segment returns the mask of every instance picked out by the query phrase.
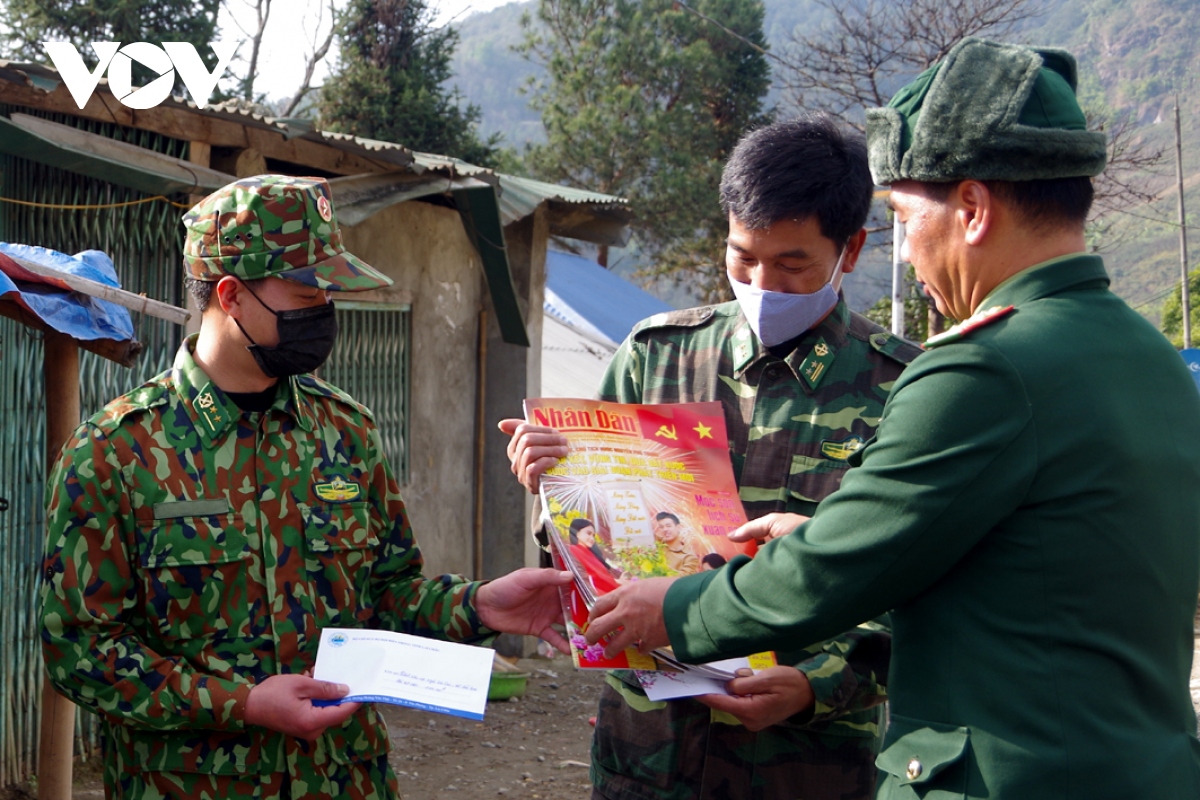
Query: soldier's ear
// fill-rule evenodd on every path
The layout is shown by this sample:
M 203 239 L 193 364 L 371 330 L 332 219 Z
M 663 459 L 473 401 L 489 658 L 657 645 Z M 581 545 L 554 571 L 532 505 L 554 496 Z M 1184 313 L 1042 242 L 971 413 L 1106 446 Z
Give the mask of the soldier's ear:
M 982 244 L 992 226 L 994 219 L 994 197 L 985 184 L 978 181 L 967 180 L 959 183 L 955 190 L 955 219 L 962 232 L 963 239 L 969 244 L 975 246 Z
M 857 262 L 867 238 L 867 231 L 861 228 L 857 233 L 851 236 L 847 242 L 846 247 L 846 251 L 841 270 L 842 274 L 849 274 L 855 269 Z
M 236 319 L 240 319 L 242 312 L 242 300 L 244 296 L 243 287 L 239 279 L 233 276 L 226 275 L 217 281 L 214 294 L 222 310 L 226 314 Z

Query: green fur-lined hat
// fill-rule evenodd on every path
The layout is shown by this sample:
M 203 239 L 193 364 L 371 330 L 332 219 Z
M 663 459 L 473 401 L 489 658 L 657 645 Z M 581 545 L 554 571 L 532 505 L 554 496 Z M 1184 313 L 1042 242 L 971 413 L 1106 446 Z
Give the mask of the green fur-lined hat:
M 1066 50 L 1026 47 L 967 37 L 953 47 L 945 58 L 898 92 L 885 108 L 867 109 L 867 135 L 871 173 L 877 184 L 884 185 L 903 180 L 942 182 L 966 179 L 1017 181 L 1094 176 L 1102 171 L 1106 162 L 1106 141 L 1103 133 L 1087 131 L 1084 115 L 1076 99 L 1076 61 Z
M 228 274 L 245 280 L 278 277 L 329 290 L 360 291 L 386 287 L 393 281 L 345 250 L 331 200 L 330 186 L 323 178 L 305 178 L 280 175 L 261 175 L 237 180 L 201 200 L 182 218 L 186 229 L 183 263 L 193 278 L 213 282 Z

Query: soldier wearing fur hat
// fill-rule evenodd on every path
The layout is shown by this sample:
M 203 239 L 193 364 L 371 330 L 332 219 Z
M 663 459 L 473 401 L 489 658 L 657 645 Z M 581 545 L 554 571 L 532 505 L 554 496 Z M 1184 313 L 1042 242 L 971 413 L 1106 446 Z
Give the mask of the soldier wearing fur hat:
M 103 718 L 105 795 L 140 800 L 171 798 L 396 798 L 396 778 L 388 764 L 389 736 L 374 708 L 356 703 L 318 707 L 311 701 L 344 698 L 348 687 L 309 678 L 322 628 L 366 626 L 468 642 L 485 642 L 497 631 L 539 635 L 567 649 L 549 625 L 562 615 L 557 592 L 570 573 L 523 569 L 484 585 L 449 574 L 426 580 L 406 511 L 368 411 L 335 387 L 309 374 L 329 356 L 338 330 L 330 293 L 385 287 L 391 281 L 344 249 L 325 180 L 268 175 L 237 181 L 203 200 L 185 216 L 188 285 L 203 315 L 200 332 L 184 341 L 172 368 L 110 404 L 78 428 L 64 449 L 52 475 L 42 614 L 44 655 L 49 677 L 59 691 Z
M 1086 130 L 1075 96 L 1076 64 L 1068 53 L 968 39 L 868 118 L 868 142 L 875 181 L 890 185 L 892 206 L 909 231 L 905 252 L 938 308 L 961 323 L 928 345 L 896 382 L 874 439 L 851 458 L 857 465 L 806 524 L 780 514 L 749 523 L 755 532 L 789 532 L 720 571 L 623 587 L 597 602 L 587 637 L 594 640 L 622 626 L 611 647 L 673 645 L 676 657 L 700 662 L 818 640 L 859 620 L 892 608 L 893 646 L 889 680 L 891 714 L 879 766 L 879 798 L 987 798 L 991 800 L 1166 800 L 1200 796 L 1200 748 L 1188 686 L 1200 558 L 1200 401 L 1178 356 L 1162 336 L 1111 292 L 1102 259 L 1086 253 L 1084 225 L 1092 195 L 1091 178 L 1105 166 L 1104 137 Z

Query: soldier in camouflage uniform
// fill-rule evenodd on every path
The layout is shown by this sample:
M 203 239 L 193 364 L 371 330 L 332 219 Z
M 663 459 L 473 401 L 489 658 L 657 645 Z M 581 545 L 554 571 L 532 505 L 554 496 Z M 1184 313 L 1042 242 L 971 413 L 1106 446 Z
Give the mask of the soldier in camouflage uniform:
M 637 325 L 611 362 L 600 390 L 601 399 L 634 403 L 664 403 L 720 400 L 724 408 L 732 462 L 744 508 L 751 519 L 783 510 L 807 515 L 840 484 L 849 456 L 871 438 L 894 380 L 919 350 L 849 310 L 836 291 L 842 273 L 852 271 L 861 248 L 872 189 L 862 140 L 839 130 L 827 117 L 815 116 L 770 125 L 742 139 L 724 171 L 721 200 L 731 220 L 726 265 L 738 301 L 657 315 Z M 794 653 L 777 653 L 781 666 L 730 683 L 731 696 L 651 702 L 631 672 L 610 672 L 601 700 L 593 746 L 592 773 L 596 799 L 842 800 L 872 796 L 891 636 L 881 624 L 869 622 L 830 641 Z M 566 451 L 556 433 L 508 422 L 514 470 L 528 487 Z
M 391 281 L 344 250 L 325 180 L 261 176 L 236 182 L 200 202 L 185 218 L 188 286 L 203 313 L 201 330 L 183 344 L 171 368 L 103 409 L 74 432 L 49 479 L 49 537 L 42 610 L 44 658 L 55 688 L 103 718 L 105 793 L 117 798 L 392 798 L 398 793 L 388 761 L 389 737 L 375 708 L 352 703 L 318 709 L 310 701 L 343 697 L 347 687 L 309 678 L 322 628 L 330 626 L 377 628 L 479 643 L 498 630 L 552 636 L 549 624 L 561 614 L 556 590 L 569 574 L 525 569 L 483 585 L 449 574 L 426 580 L 406 512 L 369 412 L 340 390 L 306 373 L 327 357 L 337 331 L 329 292 L 385 287 Z

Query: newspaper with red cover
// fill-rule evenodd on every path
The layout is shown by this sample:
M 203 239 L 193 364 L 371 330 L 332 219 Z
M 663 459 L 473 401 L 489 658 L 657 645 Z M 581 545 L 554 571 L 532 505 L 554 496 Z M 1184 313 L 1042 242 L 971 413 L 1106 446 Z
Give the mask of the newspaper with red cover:
M 653 577 L 686 575 L 721 566 L 736 554 L 754 555 L 755 543 L 733 543 L 726 534 L 746 522 L 730 462 L 722 406 L 719 402 L 639 405 L 570 398 L 526 399 L 526 421 L 556 429 L 568 438 L 569 455 L 540 478 L 543 519 L 555 565 L 574 573 L 574 586 L 562 592 L 565 620 L 576 666 L 583 668 L 624 668 L 692 673 L 717 681 L 728 681 L 739 667 L 763 668 L 775 664 L 771 653 L 712 665 L 685 665 L 675 660 L 668 647 L 647 657 L 630 648 L 613 659 L 604 658 L 602 644 L 588 646 L 582 635 L 594 599 L 628 582 Z

